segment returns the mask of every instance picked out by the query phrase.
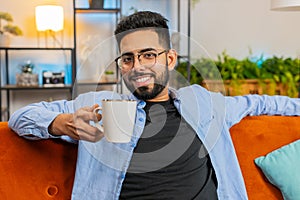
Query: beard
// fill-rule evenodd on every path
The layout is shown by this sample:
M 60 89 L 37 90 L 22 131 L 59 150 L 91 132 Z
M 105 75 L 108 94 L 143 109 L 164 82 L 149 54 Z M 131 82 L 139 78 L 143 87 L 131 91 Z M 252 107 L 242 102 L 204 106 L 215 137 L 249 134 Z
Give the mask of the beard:
M 168 66 L 166 66 L 165 71 L 161 73 L 157 78 L 155 75 L 156 74 L 151 74 L 154 78 L 154 84 L 152 89 L 147 86 L 143 86 L 141 87 L 135 88 L 131 82 L 127 79 L 124 81 L 126 86 L 129 90 L 129 91 L 133 93 L 133 95 L 139 99 L 146 101 L 154 98 L 162 92 L 165 88 L 168 83 L 169 79 L 169 73 Z M 146 74 L 142 73 L 134 72 L 134 73 L 132 76 L 132 77 L 137 76 L 141 76 Z

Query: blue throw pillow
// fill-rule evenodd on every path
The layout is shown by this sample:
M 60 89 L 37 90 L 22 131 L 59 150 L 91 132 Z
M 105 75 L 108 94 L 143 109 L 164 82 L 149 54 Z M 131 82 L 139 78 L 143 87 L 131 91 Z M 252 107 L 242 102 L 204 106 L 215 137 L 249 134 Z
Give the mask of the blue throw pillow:
M 264 174 L 271 183 L 280 189 L 285 200 L 300 200 L 300 139 L 294 142 L 284 146 L 276 150 L 271 152 L 265 156 L 262 156 L 255 159 L 255 164 L 262 170 Z

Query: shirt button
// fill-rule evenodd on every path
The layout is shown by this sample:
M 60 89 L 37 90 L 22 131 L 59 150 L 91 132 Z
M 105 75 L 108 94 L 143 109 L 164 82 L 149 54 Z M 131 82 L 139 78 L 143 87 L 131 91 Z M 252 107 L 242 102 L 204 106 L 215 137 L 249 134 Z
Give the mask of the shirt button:
M 121 173 L 121 178 L 124 179 L 125 177 L 125 173 Z
M 134 148 L 136 146 L 135 143 L 131 143 L 131 145 L 130 146 Z

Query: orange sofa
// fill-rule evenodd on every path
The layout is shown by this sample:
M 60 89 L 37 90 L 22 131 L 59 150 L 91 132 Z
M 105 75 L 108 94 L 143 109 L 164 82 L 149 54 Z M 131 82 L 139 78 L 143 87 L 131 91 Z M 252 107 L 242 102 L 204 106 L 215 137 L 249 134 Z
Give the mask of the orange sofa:
M 18 136 L 9 129 L 6 122 L 0 122 L 0 192 L 1 200 L 25 200 L 29 199 L 34 200 L 40 200 L 53 199 L 66 200 L 71 198 L 71 193 L 75 170 L 77 153 L 77 146 L 56 139 L 33 141 L 24 139 Z M 254 163 L 255 158 L 266 154 L 280 147 L 296 140 L 300 138 L 300 117 L 262 116 L 257 117 L 246 117 L 238 124 L 231 128 L 231 133 L 245 181 L 248 194 L 250 200 L 259 200 L 264 199 L 273 200 L 283 199 L 279 190 L 268 182 L 263 174 L 260 170 Z

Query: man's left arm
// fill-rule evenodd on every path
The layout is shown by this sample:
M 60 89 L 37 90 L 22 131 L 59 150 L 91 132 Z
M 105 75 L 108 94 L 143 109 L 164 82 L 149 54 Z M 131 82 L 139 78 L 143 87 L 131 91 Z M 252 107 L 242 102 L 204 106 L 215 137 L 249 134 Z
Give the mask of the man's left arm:
M 286 96 L 282 96 L 254 95 L 244 95 L 246 96 L 225 97 L 226 113 L 226 119 L 230 126 L 234 125 L 234 124 L 239 122 L 240 120 L 246 116 L 271 115 L 300 116 L 300 98 L 291 98 Z

